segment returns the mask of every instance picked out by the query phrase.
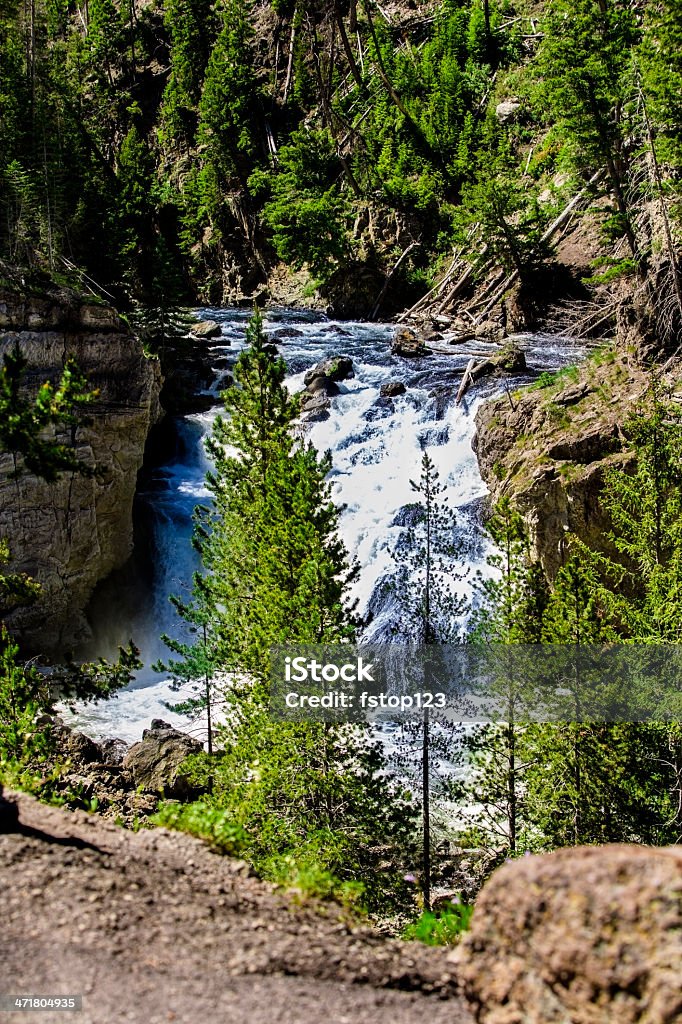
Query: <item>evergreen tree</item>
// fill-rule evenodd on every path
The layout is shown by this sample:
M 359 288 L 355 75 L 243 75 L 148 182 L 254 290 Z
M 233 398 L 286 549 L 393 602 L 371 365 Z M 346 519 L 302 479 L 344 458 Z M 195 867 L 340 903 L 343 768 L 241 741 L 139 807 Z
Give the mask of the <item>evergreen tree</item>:
M 548 598 L 546 582 L 540 566 L 532 559 L 522 517 L 504 497 L 496 506 L 485 527 L 497 549 L 487 560 L 495 575 L 478 580 L 482 601 L 476 610 L 469 639 L 483 652 L 487 646 L 491 655 L 487 663 L 489 671 L 485 684 L 485 697 L 492 700 L 500 719 L 499 724 L 476 725 L 466 733 L 464 744 L 470 764 L 462 782 L 455 781 L 452 788 L 458 799 L 481 809 L 473 816 L 474 826 L 486 845 L 493 845 L 500 855 L 516 854 L 525 842 L 525 775 L 528 768 L 527 756 L 520 749 L 528 723 L 528 714 L 535 710 L 537 693 L 531 682 L 534 668 L 532 651 L 505 650 L 508 645 L 534 645 L 540 643 L 544 613 Z
M 344 884 L 358 879 L 366 884 L 366 904 L 379 908 L 390 895 L 410 827 L 409 803 L 387 773 L 382 753 L 364 726 L 274 722 L 268 713 L 269 648 L 284 644 L 330 644 L 351 640 L 355 629 L 346 591 L 353 574 L 344 547 L 337 534 L 338 511 L 331 501 L 327 476 L 331 463 L 291 435 L 298 406 L 284 388 L 285 365 L 263 335 L 261 315 L 256 313 L 248 328 L 249 348 L 240 355 L 235 368 L 236 385 L 223 395 L 229 418 L 217 420 L 210 448 L 216 465 L 208 480 L 215 504 L 198 515 L 197 539 L 205 574 L 196 577 L 192 600 L 176 606 L 198 633 L 198 647 L 169 643 L 182 662 L 170 664 L 176 678 L 204 678 L 208 702 L 212 686 L 224 703 L 224 716 L 216 728 L 218 756 L 201 760 L 196 772 L 212 784 L 211 806 L 220 808 L 246 831 L 248 856 L 271 878 L 319 872 Z M 396 865 L 389 879 L 380 877 L 379 862 L 388 856 Z
M 410 481 L 412 490 L 419 497 L 410 507 L 412 523 L 394 554 L 398 569 L 394 590 L 396 595 L 393 632 L 399 642 L 417 645 L 419 656 L 415 668 L 420 678 L 410 680 L 411 686 L 417 691 L 432 692 L 435 686 L 433 675 L 439 664 L 437 646 L 458 642 L 461 634 L 461 618 L 467 607 L 466 599 L 457 589 L 465 573 L 454 568 L 461 557 L 461 545 L 456 541 L 456 514 L 448 507 L 445 492 L 432 458 L 424 450 L 419 481 Z M 431 821 L 437 798 L 448 795 L 448 787 L 442 768 L 444 762 L 458 759 L 456 747 L 460 729 L 444 716 L 434 714 L 426 707 L 421 722 L 409 719 L 403 723 L 393 761 L 405 777 L 409 778 L 417 771 L 419 779 L 412 782 L 420 791 L 422 814 L 422 865 L 421 878 L 424 909 L 430 911 L 433 837 Z
M 617 227 L 620 234 L 625 235 L 634 259 L 639 255 L 629 204 L 627 181 L 629 162 L 627 141 L 630 129 L 627 114 L 629 54 L 640 33 L 632 7 L 609 0 L 555 0 L 547 6 L 543 41 L 539 55 L 539 69 L 542 76 L 542 90 L 552 115 L 565 133 L 577 167 L 592 171 L 606 167 L 609 190 L 615 202 Z

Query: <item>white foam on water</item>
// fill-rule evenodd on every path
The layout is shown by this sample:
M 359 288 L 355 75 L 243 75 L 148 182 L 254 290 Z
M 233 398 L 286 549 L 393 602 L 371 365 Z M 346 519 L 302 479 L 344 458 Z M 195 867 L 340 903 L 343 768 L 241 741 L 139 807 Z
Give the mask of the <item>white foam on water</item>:
M 414 361 L 390 355 L 391 325 L 335 322 L 292 311 L 275 311 L 267 314 L 265 328 L 273 332 L 291 372 L 286 382 L 292 392 L 302 389 L 305 372 L 325 356 L 336 353 L 352 357 L 356 375 L 340 385 L 340 395 L 332 399 L 329 419 L 309 426 L 307 435 L 321 453 L 330 449 L 334 463 L 330 478 L 334 500 L 343 507 L 339 531 L 351 555 L 362 569 L 353 595 L 364 615 L 381 585 L 396 570 L 393 554 L 403 527 L 394 524 L 397 515 L 416 498 L 409 481 L 419 479 L 422 452 L 427 449 L 439 473 L 450 507 L 458 511 L 458 527 L 467 541 L 467 578 L 458 588 L 471 595 L 476 573 L 491 573 L 485 559 L 492 548 L 479 529 L 477 512 L 466 507 L 487 494 L 472 447 L 477 405 L 498 386 L 492 381 L 474 391 L 473 396 L 456 407 L 454 397 L 462 372 L 472 353 L 491 347 L 479 341 L 457 346 L 452 355 L 437 354 Z M 132 742 L 155 716 L 186 728 L 188 720 L 167 710 L 165 702 L 176 703 L 180 697 L 171 690 L 169 680 L 149 667 L 152 662 L 169 655 L 159 638 L 161 633 L 188 638 L 187 628 L 170 604 L 169 595 L 190 596 L 192 573 L 200 567 L 191 542 L 192 508 L 211 499 L 204 480 L 209 467 L 204 441 L 220 408 L 182 418 L 177 424 L 183 451 L 155 474 L 155 484 L 143 498 L 153 518 L 155 576 L 145 615 L 125 621 L 125 608 L 118 642 L 126 642 L 131 635 L 142 648 L 145 667 L 127 689 L 111 700 L 78 708 L 74 721 L 94 737 L 115 735 Z M 246 311 L 206 309 L 199 314 L 220 322 L 226 345 L 216 347 L 217 354 L 233 363 L 245 343 Z M 531 336 L 523 339 L 531 364 L 545 370 L 576 360 L 582 353 L 550 338 Z M 407 393 L 390 400 L 379 398 L 381 384 L 396 380 L 404 382 Z M 212 393 L 217 396 L 229 366 L 219 369 Z M 383 616 L 374 609 L 375 627 Z

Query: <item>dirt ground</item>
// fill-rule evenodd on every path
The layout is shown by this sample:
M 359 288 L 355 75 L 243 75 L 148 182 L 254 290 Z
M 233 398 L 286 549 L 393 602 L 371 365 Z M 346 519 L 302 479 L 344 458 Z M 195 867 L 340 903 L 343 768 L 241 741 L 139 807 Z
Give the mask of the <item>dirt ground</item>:
M 0 835 L 2 894 L 0 930 L 0 995 L 83 994 L 83 1011 L 0 1012 L 0 1022 L 99 1024 L 163 1024 L 167 1022 L 229 1024 L 422 1024 L 470 1024 L 472 1019 L 459 995 L 447 951 L 384 940 L 367 929 L 348 926 L 336 908 L 301 906 L 249 875 L 245 864 L 213 854 L 196 839 L 162 830 L 126 832 L 91 815 L 47 807 L 16 793 L 22 831 Z

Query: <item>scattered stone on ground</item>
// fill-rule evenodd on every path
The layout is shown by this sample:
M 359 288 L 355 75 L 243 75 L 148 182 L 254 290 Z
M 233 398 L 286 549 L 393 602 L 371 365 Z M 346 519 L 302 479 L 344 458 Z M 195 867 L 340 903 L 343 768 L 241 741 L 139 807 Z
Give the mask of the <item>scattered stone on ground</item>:
M 561 850 L 549 855 L 528 857 L 503 865 L 483 888 L 475 909 L 471 931 L 452 955 L 481 1024 L 671 1024 L 682 1019 L 682 849 L 614 845 Z
M 0 861 L 3 866 L 3 928 L 0 940 L 3 990 L 11 993 L 83 994 L 83 1011 L 77 1014 L 79 1024 L 201 1024 L 353 1024 L 364 1021 L 387 1024 L 472 1024 L 469 1012 L 459 995 L 447 951 L 389 940 L 344 918 L 336 905 L 300 905 L 252 877 L 243 863 L 211 853 L 198 839 L 160 829 L 127 832 L 95 816 L 42 805 L 21 794 L 17 797 L 22 831 L 0 836 Z M 64 1013 L 39 1013 L 43 1024 L 64 1024 Z

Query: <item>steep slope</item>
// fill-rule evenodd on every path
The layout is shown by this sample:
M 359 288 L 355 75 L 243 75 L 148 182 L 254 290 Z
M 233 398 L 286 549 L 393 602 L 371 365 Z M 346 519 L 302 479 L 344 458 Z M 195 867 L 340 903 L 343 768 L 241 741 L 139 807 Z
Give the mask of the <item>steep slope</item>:
M 8 624 L 30 649 L 48 652 L 82 639 L 87 629 L 82 613 L 96 583 L 125 561 L 132 549 L 132 505 L 149 429 L 159 417 L 160 371 L 158 361 L 145 357 L 141 344 L 112 308 L 63 289 L 51 288 L 35 294 L 17 284 L 0 289 L 0 357 L 18 345 L 29 363 L 26 385 L 33 389 L 46 379 L 57 380 L 68 356 L 74 356 L 98 397 L 90 412 L 89 423 L 79 428 L 73 439 L 79 459 L 100 470 L 91 478 L 65 472 L 52 484 L 25 473 L 12 480 L 12 454 L 0 455 L 0 535 L 10 542 L 12 571 L 27 573 L 42 585 L 39 600 L 30 607 L 16 610 L 8 617 Z
M 23 832 L 0 836 L 0 856 L 3 866 L 5 924 L 0 940 L 3 990 L 8 993 L 83 993 L 83 1013 L 78 1015 L 79 1024 L 111 1024 L 114 1020 L 151 1024 L 243 1021 L 252 1024 L 323 1024 L 368 1020 L 380 1024 L 416 1024 L 426 1018 L 433 1024 L 468 1024 L 471 1018 L 458 997 L 447 953 L 390 941 L 340 920 L 338 910 L 300 906 L 247 875 L 242 863 L 212 854 L 196 839 L 159 830 L 132 834 L 86 814 L 48 808 L 21 794 L 18 799 Z M 64 1015 L 40 1014 L 48 1024 Z

